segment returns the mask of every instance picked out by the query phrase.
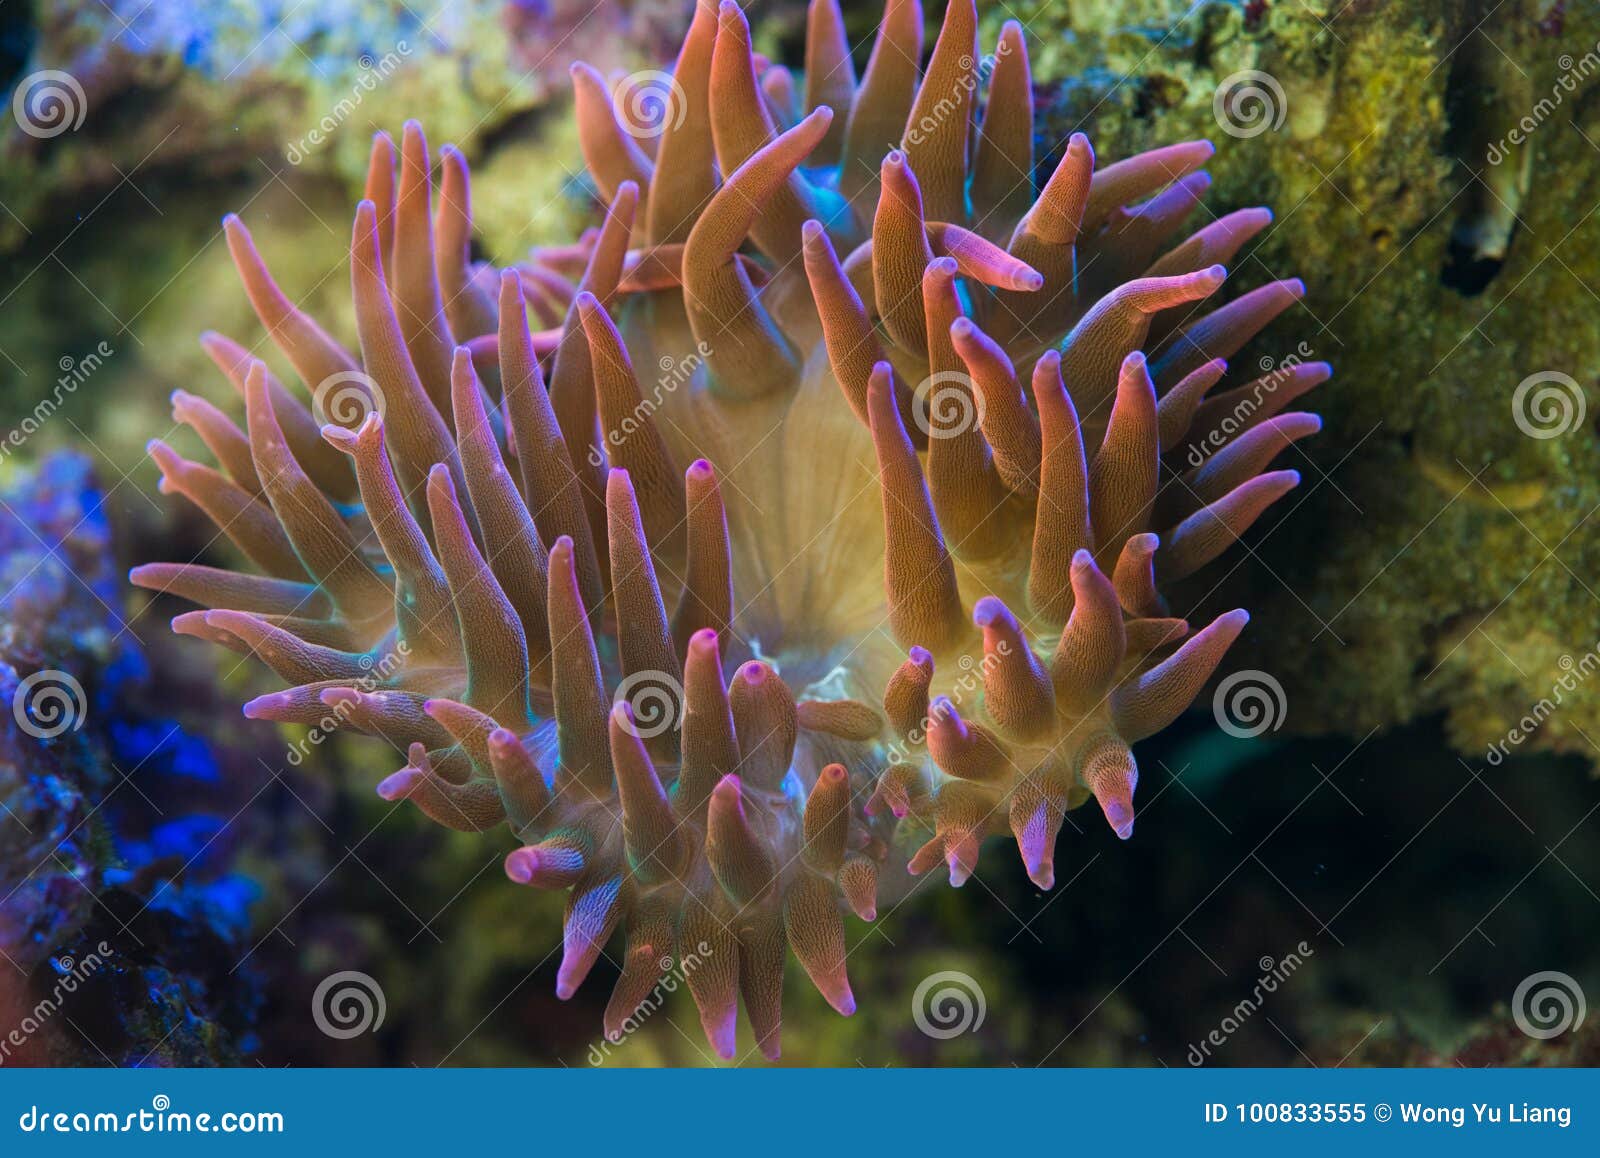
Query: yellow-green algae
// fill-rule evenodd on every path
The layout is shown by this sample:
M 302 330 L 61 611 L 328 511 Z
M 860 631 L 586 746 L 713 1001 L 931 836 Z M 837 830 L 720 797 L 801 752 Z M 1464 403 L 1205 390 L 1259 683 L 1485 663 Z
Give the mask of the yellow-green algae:
M 1230 660 L 1272 672 L 1287 688 L 1290 728 L 1356 734 L 1440 711 L 1461 750 L 1481 756 L 1555 689 L 1599 645 L 1600 449 L 1591 419 L 1557 438 L 1532 439 L 1513 420 L 1513 392 L 1529 375 L 1556 370 L 1579 383 L 1593 419 L 1600 364 L 1600 227 L 1600 67 L 1600 9 L 1530 0 L 1495 5 L 1442 0 L 1403 4 L 1272 2 L 1256 6 L 1170 3 L 1124 3 L 1042 0 L 1014 8 L 1043 46 L 1034 57 L 1048 115 L 1045 147 L 1083 127 L 1104 159 L 1193 135 L 1218 142 L 1207 212 L 1265 203 L 1277 221 L 1235 267 L 1234 278 L 1247 288 L 1296 270 L 1308 281 L 1308 298 L 1273 327 L 1273 350 L 1300 342 L 1337 371 L 1314 397 L 1325 431 L 1284 457 L 1307 475 L 1293 508 L 1251 538 L 1255 550 L 1204 603 L 1247 606 L 1267 630 L 1247 632 Z M 1287 106 L 1280 128 L 1240 139 L 1221 131 L 1212 108 L 1217 86 L 1240 70 L 1260 70 L 1279 82 Z M 1592 757 L 1600 726 L 1600 681 L 1579 681 L 1514 750 L 1580 751 Z M 1513 212 L 1517 222 L 1501 267 L 1475 295 L 1445 284 L 1454 233 L 1502 229 Z M 1505 138 L 1527 116 L 1538 120 L 1520 149 Z M 1484 165 L 1496 143 L 1509 155 L 1497 166 Z M 1252 368 L 1265 345 L 1234 360 Z

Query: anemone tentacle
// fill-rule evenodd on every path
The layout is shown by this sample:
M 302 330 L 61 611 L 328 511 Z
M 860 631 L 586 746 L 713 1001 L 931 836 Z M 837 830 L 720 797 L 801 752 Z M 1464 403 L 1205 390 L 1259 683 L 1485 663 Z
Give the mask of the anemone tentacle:
M 173 627 L 259 658 L 292 686 L 246 704 L 251 719 L 350 727 L 388 740 L 406 760 L 377 790 L 454 830 L 511 829 L 510 881 L 569 893 L 557 994 L 570 997 L 619 931 L 622 969 L 604 1021 L 613 1036 L 679 959 L 709 1041 L 731 1058 L 740 1003 L 764 1055 L 777 1057 L 786 947 L 836 1011 L 853 1012 L 843 913 L 868 920 L 916 874 L 944 865 L 954 886 L 970 878 L 987 837 L 1013 835 L 1029 878 L 1050 889 L 1064 815 L 1094 799 L 1119 838 L 1133 834 L 1137 744 L 1186 709 L 1249 619 L 1233 610 L 1192 634 L 1161 589 L 1208 564 L 1299 481 L 1272 459 L 1320 424 L 1287 405 L 1329 375 L 1321 363 L 1222 388 L 1227 360 L 1304 293 L 1298 281 L 1274 282 L 1212 309 L 1232 258 L 1272 217 L 1243 209 L 1180 238 L 1207 185 L 1208 142 L 1184 142 L 1101 167 L 1080 133 L 1036 188 L 1031 80 L 1020 26 L 1006 24 L 984 87 L 974 0 L 953 0 L 923 73 L 916 0 L 889 0 L 868 67 L 855 77 L 836 0 L 812 0 L 803 79 L 756 57 L 740 6 L 700 0 L 677 63 L 668 119 L 658 132 L 628 123 L 595 69 L 573 68 L 581 149 L 608 211 L 603 228 L 502 271 L 470 262 L 470 171 L 458 150 L 443 150 L 438 206 L 422 127 L 377 138 L 349 252 L 360 352 L 349 351 L 281 291 L 241 221 L 227 219 L 228 244 L 259 319 L 310 395 L 280 384 L 246 348 L 217 334 L 202 341 L 246 401 L 243 429 L 212 403 L 179 391 L 173 413 L 200 436 L 220 471 L 152 442 L 163 485 L 213 518 L 257 573 L 166 563 L 135 569 L 133 582 L 200 603 Z

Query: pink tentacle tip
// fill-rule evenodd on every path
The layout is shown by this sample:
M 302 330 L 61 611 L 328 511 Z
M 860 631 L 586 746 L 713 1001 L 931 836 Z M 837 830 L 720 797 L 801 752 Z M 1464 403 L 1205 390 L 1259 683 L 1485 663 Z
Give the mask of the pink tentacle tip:
M 246 718 L 256 720 L 271 720 L 276 718 L 275 714 L 292 704 L 292 698 L 288 692 L 266 693 L 243 704 L 242 712 Z
M 1044 891 L 1049 891 L 1054 888 L 1055 880 L 1053 859 L 1042 859 L 1034 863 L 1026 866 L 1027 872 L 1030 879 L 1037 887 Z
M 565 1001 L 570 1000 L 581 986 L 585 971 L 581 971 L 576 967 L 563 962 L 559 970 L 555 992 L 559 1000 Z
M 1135 817 L 1132 802 L 1113 797 L 1104 801 L 1102 805 L 1103 812 L 1108 822 L 1120 840 L 1128 840 L 1133 834 Z
M 175 633 L 198 636 L 200 633 L 198 629 L 200 625 L 210 626 L 210 621 L 206 612 L 192 611 L 178 614 L 170 622 L 170 627 Z
M 903 793 L 893 793 L 881 792 L 873 795 L 868 801 L 864 810 L 868 816 L 877 816 L 881 811 L 882 807 L 886 803 L 891 814 L 897 819 L 904 819 L 909 813 L 909 807 Z
M 963 741 L 967 739 L 969 734 L 968 727 L 953 703 L 947 696 L 939 695 L 931 701 L 929 710 L 930 722 L 930 731 L 942 731 L 947 735 Z
M 420 785 L 425 776 L 420 770 L 406 766 L 387 777 L 378 784 L 376 790 L 378 796 L 389 802 L 397 802 L 408 798 Z
M 993 596 L 984 596 L 974 605 L 973 618 L 975 625 L 981 628 L 988 628 L 997 624 L 1003 627 L 1015 625 L 1014 618 L 1001 600 Z
M 731 1008 L 713 1021 L 710 1017 L 703 1018 L 703 1027 L 715 1053 L 724 1060 L 732 1060 L 736 1055 L 737 1038 L 736 1019 L 736 1010 Z
M 702 458 L 694 461 L 688 469 L 687 473 L 688 477 L 697 481 L 703 481 L 712 477 L 714 473 L 713 465 L 707 460 Z
M 946 862 L 949 873 L 949 881 L 952 888 L 961 888 L 971 878 L 974 867 L 964 854 L 966 850 L 958 844 L 950 846 L 946 853 Z
M 369 414 L 359 431 L 353 431 L 333 423 L 324 424 L 319 429 L 320 435 L 328 442 L 343 452 L 350 453 L 357 448 L 361 435 L 365 433 L 373 416 Z
M 539 865 L 538 855 L 536 851 L 526 848 L 519 848 L 508 854 L 504 862 L 504 870 L 508 878 L 517 884 L 526 884 L 531 881 Z

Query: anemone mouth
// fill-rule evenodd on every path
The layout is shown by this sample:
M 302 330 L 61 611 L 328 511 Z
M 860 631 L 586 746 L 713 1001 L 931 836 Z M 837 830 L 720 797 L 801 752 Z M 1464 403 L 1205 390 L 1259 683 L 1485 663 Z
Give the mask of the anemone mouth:
M 359 356 L 348 351 L 282 293 L 238 218 L 225 221 L 228 244 L 256 313 L 309 392 L 309 404 L 235 341 L 210 333 L 201 341 L 245 401 L 245 428 L 197 395 L 174 394 L 174 415 L 208 446 L 221 470 L 151 444 L 164 489 L 197 504 L 250 562 L 251 574 L 186 563 L 136 568 L 134 583 L 201 603 L 173 628 L 261 659 L 291 686 L 245 705 L 249 718 L 367 731 L 407 756 L 377 791 L 459 831 L 511 828 L 510 881 L 569 893 L 557 994 L 571 996 L 619 929 L 626 941 L 606 1031 L 624 1023 L 677 954 L 697 956 L 687 980 L 712 1046 L 731 1057 L 741 1003 L 764 1054 L 777 1056 L 784 955 L 791 949 L 835 1010 L 851 1013 L 843 912 L 871 921 L 906 871 L 969 879 L 987 837 L 1010 833 L 1030 879 L 1049 889 L 1064 813 L 1094 800 L 1119 838 L 1132 836 L 1138 771 L 1131 747 L 1185 710 L 1246 623 L 1237 610 L 1192 633 L 1159 589 L 1205 566 L 1299 480 L 1271 460 L 1319 424 L 1286 406 L 1327 377 L 1326 366 L 1287 361 L 1259 379 L 1223 388 L 1226 361 L 1304 292 L 1298 281 L 1273 282 L 1211 309 L 1233 255 L 1272 220 L 1264 210 L 1231 212 L 1163 251 L 1206 192 L 1207 142 L 1180 143 L 1100 168 L 1081 134 L 1035 190 L 1031 82 L 1020 26 L 1008 22 L 992 57 L 980 61 L 972 0 L 951 3 L 925 69 L 915 0 L 889 0 L 870 64 L 857 82 L 835 0 L 811 3 L 804 81 L 756 58 L 740 6 L 701 1 L 677 59 L 665 124 L 641 127 L 593 68 L 572 69 L 582 153 L 608 209 L 601 229 L 503 270 L 472 264 L 469 168 L 454 148 L 441 151 L 437 190 L 422 127 L 408 123 L 399 149 L 380 133 L 350 242 Z

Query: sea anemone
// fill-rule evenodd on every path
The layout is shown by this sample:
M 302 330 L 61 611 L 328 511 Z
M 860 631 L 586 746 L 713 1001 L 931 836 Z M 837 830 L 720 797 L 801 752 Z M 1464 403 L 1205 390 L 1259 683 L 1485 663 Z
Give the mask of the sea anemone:
M 1010 831 L 1032 881 L 1049 889 L 1063 814 L 1094 798 L 1119 837 L 1132 834 L 1137 767 L 1129 746 L 1167 726 L 1191 702 L 1248 619 L 1234 610 L 1191 635 L 1157 588 L 1197 571 L 1299 481 L 1268 461 L 1319 422 L 1283 407 L 1328 375 L 1323 364 L 1294 365 L 1216 394 L 1229 357 L 1303 293 L 1299 281 L 1275 281 L 1202 314 L 1234 254 L 1272 219 L 1259 208 L 1229 213 L 1157 256 L 1206 191 L 1204 140 L 1157 149 L 1100 169 L 1080 133 L 1036 190 L 1031 78 L 1020 26 L 1007 23 L 992 57 L 979 60 L 973 0 L 953 0 L 921 76 L 922 16 L 917 0 L 891 0 L 858 83 L 836 0 L 812 0 L 803 80 L 754 54 L 741 7 L 700 3 L 673 70 L 611 91 L 593 68 L 573 67 L 583 157 L 607 213 L 602 228 L 502 272 L 471 262 L 468 169 L 459 151 L 443 150 L 437 213 L 423 130 L 408 123 L 399 151 L 380 133 L 350 249 L 360 357 L 352 356 L 278 289 L 240 220 L 225 220 L 228 244 L 260 321 L 309 390 L 310 405 L 235 341 L 207 334 L 203 344 L 245 399 L 244 431 L 214 405 L 179 391 L 173 410 L 214 452 L 220 472 L 151 443 L 164 488 L 197 504 L 261 573 L 170 563 L 136 568 L 133 582 L 214 608 L 178 616 L 174 628 L 258 657 L 293 687 L 247 703 L 247 717 L 380 735 L 408 758 L 377 790 L 458 831 L 509 827 L 520 844 L 504 861 L 511 881 L 569 891 L 558 995 L 572 995 L 618 928 L 627 944 L 604 1024 L 615 1037 L 679 958 L 710 1043 L 732 1057 L 740 996 L 761 1051 L 777 1056 L 786 946 L 837 1011 L 851 1013 L 843 909 L 867 920 L 913 876 L 943 863 L 956 886 L 971 875 L 983 839 Z

